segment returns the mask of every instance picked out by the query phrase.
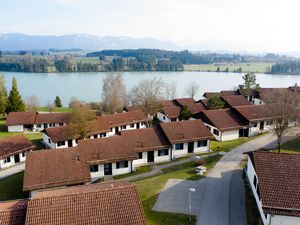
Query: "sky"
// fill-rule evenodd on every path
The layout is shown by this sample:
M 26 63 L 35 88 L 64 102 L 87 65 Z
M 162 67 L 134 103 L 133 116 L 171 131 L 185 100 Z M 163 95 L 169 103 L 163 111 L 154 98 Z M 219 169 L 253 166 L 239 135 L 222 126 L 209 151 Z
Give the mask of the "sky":
M 80 33 L 84 33 L 101 36 L 153 37 L 174 42 L 181 46 L 198 50 L 221 50 L 263 52 L 277 52 L 300 51 L 300 31 L 299 27 L 300 15 L 300 0 L 294 0 L 24 0 L 0 0 L 0 33 L 18 33 L 46 35 L 52 34 L 57 35 Z

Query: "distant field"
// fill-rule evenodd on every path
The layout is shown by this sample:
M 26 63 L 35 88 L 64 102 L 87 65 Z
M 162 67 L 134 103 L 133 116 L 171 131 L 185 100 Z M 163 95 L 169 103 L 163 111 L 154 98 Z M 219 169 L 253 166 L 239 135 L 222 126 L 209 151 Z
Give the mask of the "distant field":
M 230 64 L 200 64 L 202 65 L 190 64 L 184 65 L 184 70 L 187 71 L 199 71 L 212 72 L 216 72 L 218 67 L 220 68 L 220 72 L 224 72 L 228 67 L 229 72 L 235 72 L 233 71 L 240 69 L 238 68 L 242 68 L 242 72 L 250 72 L 261 73 L 265 73 L 269 72 L 273 64 L 273 62 L 248 62 L 250 63 Z

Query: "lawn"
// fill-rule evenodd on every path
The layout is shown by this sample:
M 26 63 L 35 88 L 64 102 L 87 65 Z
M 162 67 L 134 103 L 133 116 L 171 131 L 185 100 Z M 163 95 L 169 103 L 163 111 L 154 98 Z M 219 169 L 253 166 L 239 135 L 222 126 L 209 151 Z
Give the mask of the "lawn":
M 295 139 L 285 143 L 281 146 L 281 152 L 294 153 L 300 153 L 300 136 Z M 277 150 L 273 150 L 276 152 L 277 152 Z
M 266 73 L 270 71 L 270 69 L 274 63 L 272 62 L 248 62 L 250 63 L 246 63 L 232 64 L 234 63 L 226 64 L 192 64 L 184 65 L 184 70 L 187 71 L 199 71 L 216 72 L 218 67 L 220 68 L 220 72 L 224 72 L 228 67 L 229 71 L 230 72 L 234 72 L 234 70 L 236 70 L 240 68 L 242 68 L 242 72 L 249 72 L 262 73 Z
M 19 172 L 21 173 L 18 173 L 8 177 L 1 180 L 0 181 L 0 201 L 7 200 L 17 199 L 24 198 L 28 197 L 28 193 L 26 193 L 22 192 L 23 182 L 23 178 L 24 172 Z
M 188 162 L 183 164 L 168 168 L 163 170 L 164 174 L 144 179 L 134 182 L 138 187 L 139 192 L 142 203 L 147 220 L 148 225 L 182 225 L 195 224 L 196 220 L 196 217 L 192 217 L 192 221 L 190 224 L 188 215 L 161 212 L 151 211 L 154 205 L 160 192 L 170 178 L 178 179 L 197 180 L 203 176 L 195 174 L 194 170 L 197 165 L 195 162 Z M 205 164 L 208 168 L 212 168 L 215 164 L 222 156 L 215 156 L 204 159 Z
M 59 108 L 56 107 L 53 111 L 54 112 L 72 112 L 72 108 L 67 107 L 63 107 Z M 39 107 L 38 106 L 37 111 L 45 112 L 48 112 L 49 111 L 48 107 Z
M 152 170 L 151 166 L 150 165 L 147 165 L 143 166 L 137 167 L 135 171 L 131 173 L 127 174 L 118 175 L 113 177 L 113 179 L 117 180 L 123 178 L 129 177 L 133 175 L 136 175 L 148 172 Z

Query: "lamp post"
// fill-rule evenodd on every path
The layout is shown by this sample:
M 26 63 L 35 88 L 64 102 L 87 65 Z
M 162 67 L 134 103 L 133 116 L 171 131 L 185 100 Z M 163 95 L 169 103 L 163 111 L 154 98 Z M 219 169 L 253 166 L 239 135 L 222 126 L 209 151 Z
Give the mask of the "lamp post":
M 195 192 L 195 188 L 189 188 L 189 219 L 191 223 L 191 212 L 192 208 L 191 203 L 191 193 Z

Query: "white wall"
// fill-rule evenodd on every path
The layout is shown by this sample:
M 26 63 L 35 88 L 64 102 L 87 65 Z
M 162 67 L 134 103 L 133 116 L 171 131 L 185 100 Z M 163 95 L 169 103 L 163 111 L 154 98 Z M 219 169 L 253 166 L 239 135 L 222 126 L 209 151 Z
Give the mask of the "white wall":
M 168 149 L 168 155 L 162 156 L 158 156 L 158 151 L 154 151 L 154 163 L 166 162 L 171 161 L 171 149 Z
M 16 165 L 14 158 L 14 155 L 10 156 L 5 158 L 10 158 L 10 162 L 8 162 L 4 163 L 5 159 L 3 158 L 4 159 L 0 159 L 0 169 L 5 168 Z M 25 161 L 26 159 L 26 153 L 25 153 L 23 158 L 22 153 L 16 153 L 18 154 L 20 159 L 20 163 Z
M 142 166 L 147 164 L 148 163 L 147 160 L 147 152 L 144 152 L 142 153 L 143 157 L 142 159 L 133 160 L 133 163 L 134 167 Z
M 11 125 L 9 126 L 8 127 L 8 132 L 23 132 L 24 130 L 24 129 L 23 125 Z
M 188 143 L 184 143 L 183 149 L 181 150 L 176 150 L 175 148 L 175 144 L 172 145 L 172 146 L 173 156 L 172 154 L 173 159 L 176 158 L 174 159 L 185 156 L 188 154 Z
M 270 221 L 271 221 L 270 225 L 295 225 L 300 224 L 300 217 L 296 217 L 288 216 L 276 215 L 272 216 L 268 215 L 270 216 Z
M 257 98 L 254 98 L 253 103 L 255 105 L 265 104 L 263 101 Z
M 195 153 L 208 152 L 210 151 L 210 140 L 207 140 L 207 146 L 197 147 L 198 146 L 198 142 L 194 142 L 194 151 Z
M 117 169 L 116 167 L 116 163 L 112 163 L 112 176 L 114 176 L 124 174 L 133 172 L 131 170 L 131 163 L 133 162 L 129 161 L 128 162 L 128 167 L 126 168 L 121 168 Z
M 100 165 L 98 165 L 98 172 L 90 172 L 91 177 L 92 181 L 92 182 L 103 177 L 104 177 L 104 165 L 102 164 Z
M 223 131 L 221 135 L 221 141 L 224 141 L 235 140 L 239 138 L 239 130 L 230 130 L 226 131 Z
M 130 128 L 130 124 L 126 125 L 124 125 L 125 127 L 124 129 L 123 126 L 118 126 L 118 129 L 119 132 L 123 130 L 130 130 L 137 129 L 137 124 L 139 124 L 139 126 L 140 128 L 138 129 L 146 128 L 146 125 L 142 125 L 144 124 L 141 122 L 140 123 L 134 123 L 132 128 L 131 126 Z M 112 126 L 111 131 L 108 132 L 108 136 L 112 136 L 116 135 L 116 129 L 117 127 L 113 127 Z
M 260 133 L 264 131 L 266 131 L 270 130 L 271 126 L 272 125 L 267 125 L 267 121 L 259 121 L 258 120 L 257 125 L 256 127 L 250 127 L 249 130 L 249 136 L 253 136 Z M 260 130 L 260 123 L 264 123 L 264 129 L 262 130 Z
M 45 128 L 44 124 L 34 124 L 33 129 L 33 131 L 39 132 L 45 129 Z M 47 128 L 55 127 L 64 126 L 67 124 L 65 123 L 62 125 L 58 124 L 60 123 L 55 123 L 54 126 L 51 122 L 51 124 L 47 124 Z M 37 126 L 40 125 L 40 127 Z
M 157 115 L 158 120 L 161 122 L 171 122 L 171 121 L 167 116 L 160 112 L 158 112 Z

